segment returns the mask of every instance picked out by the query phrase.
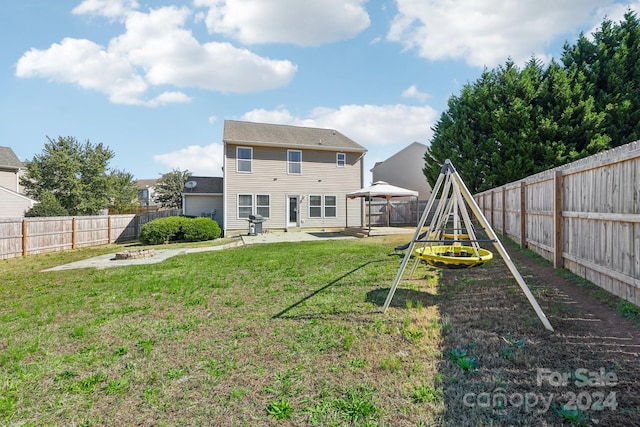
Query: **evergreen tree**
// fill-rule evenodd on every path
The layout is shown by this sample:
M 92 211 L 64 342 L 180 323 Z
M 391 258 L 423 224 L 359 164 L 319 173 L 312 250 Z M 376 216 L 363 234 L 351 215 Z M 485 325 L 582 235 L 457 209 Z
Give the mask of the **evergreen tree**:
M 47 137 L 48 141 L 45 145 L 43 153 L 26 162 L 26 174 L 20 178 L 21 185 L 25 187 L 25 194 L 39 201 L 45 200 L 47 194 L 53 195 L 59 204 L 71 215 L 95 215 L 107 207 L 111 197 L 110 186 L 111 180 L 108 169 L 108 164 L 115 154 L 108 148 L 102 144 L 93 144 L 88 140 L 84 143 L 79 143 L 74 137 L 60 137 L 56 140 Z

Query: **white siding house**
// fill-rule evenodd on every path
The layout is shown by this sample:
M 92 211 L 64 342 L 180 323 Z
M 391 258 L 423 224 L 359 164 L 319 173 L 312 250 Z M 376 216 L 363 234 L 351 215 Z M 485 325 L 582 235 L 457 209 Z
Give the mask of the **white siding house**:
M 19 178 L 24 165 L 21 162 L 10 147 L 6 147 L 0 146 L 0 217 L 21 217 L 37 202 L 21 193 L 22 189 L 19 183 Z
M 187 185 L 183 190 L 183 214 L 189 216 L 194 216 L 209 217 L 215 220 L 222 228 L 223 218 L 223 178 L 219 177 L 204 177 L 191 175 L 187 182 L 196 183 Z
M 373 182 L 380 181 L 384 181 L 392 185 L 399 187 L 418 191 L 420 200 L 428 200 L 431 194 L 431 187 L 427 181 L 423 171 L 425 163 L 424 156 L 428 149 L 427 145 L 415 142 L 383 161 L 378 163 L 371 169 Z
M 264 218 L 263 229 L 291 231 L 302 230 L 338 230 L 362 224 L 362 203 L 347 203 L 345 194 L 363 187 L 363 159 L 366 149 L 336 130 L 235 121 L 225 121 L 223 138 L 224 148 L 224 213 L 223 228 L 227 236 L 247 231 L 249 215 L 260 215 Z

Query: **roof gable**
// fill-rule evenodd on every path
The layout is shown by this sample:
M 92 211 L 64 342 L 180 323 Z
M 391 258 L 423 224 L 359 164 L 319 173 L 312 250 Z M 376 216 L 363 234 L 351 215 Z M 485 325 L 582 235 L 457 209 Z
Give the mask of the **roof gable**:
M 364 147 L 337 131 L 332 129 L 304 127 L 227 120 L 224 124 L 223 142 L 242 145 L 250 145 L 295 148 L 309 148 L 321 150 L 359 152 L 363 153 L 367 151 Z
M 21 162 L 10 147 L 0 146 L 0 167 L 3 168 L 16 169 L 20 169 L 24 167 L 23 163 Z
M 388 164 L 393 162 L 395 158 L 402 157 L 406 152 L 417 153 L 424 153 L 428 150 L 428 146 L 418 142 L 414 142 L 401 150 L 397 152 L 385 160 L 377 163 L 373 166 L 372 170 L 384 164 Z

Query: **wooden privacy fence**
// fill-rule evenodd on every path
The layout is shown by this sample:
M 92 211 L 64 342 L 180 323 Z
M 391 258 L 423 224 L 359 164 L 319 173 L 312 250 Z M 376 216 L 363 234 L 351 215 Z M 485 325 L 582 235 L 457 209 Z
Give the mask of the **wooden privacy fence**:
M 363 208 L 365 212 L 365 224 L 369 224 L 369 219 L 372 226 L 387 226 L 388 216 L 390 226 L 415 226 L 427 205 L 427 200 L 417 201 L 414 199 L 393 199 L 392 197 L 388 206 L 386 199 L 372 199 L 370 202 L 366 201 Z M 371 203 L 371 214 L 369 218 L 369 203 Z
M 476 202 L 495 231 L 511 238 L 524 247 L 528 247 L 553 263 L 555 268 L 565 268 L 616 295 L 640 307 L 640 140 L 626 145 L 475 195 Z
M 7 258 L 47 252 L 93 246 L 135 240 L 144 224 L 156 218 L 180 215 L 182 210 L 164 210 L 142 214 L 97 216 L 14 218 L 0 219 L 0 258 Z

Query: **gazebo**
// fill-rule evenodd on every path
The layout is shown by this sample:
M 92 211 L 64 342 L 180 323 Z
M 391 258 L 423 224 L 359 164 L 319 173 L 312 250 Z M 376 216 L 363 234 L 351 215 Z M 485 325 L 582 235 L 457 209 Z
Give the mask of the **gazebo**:
M 419 193 L 416 191 L 407 189 L 391 185 L 384 181 L 375 181 L 372 185 L 353 192 L 347 193 L 346 198 L 353 199 L 359 197 L 367 198 L 369 210 L 369 218 L 368 222 L 369 234 L 371 234 L 371 198 L 377 198 L 386 199 L 387 203 L 387 226 L 390 226 L 390 209 L 389 211 L 390 199 L 397 197 L 415 197 L 417 200 Z

